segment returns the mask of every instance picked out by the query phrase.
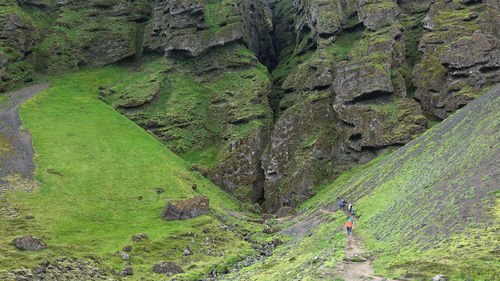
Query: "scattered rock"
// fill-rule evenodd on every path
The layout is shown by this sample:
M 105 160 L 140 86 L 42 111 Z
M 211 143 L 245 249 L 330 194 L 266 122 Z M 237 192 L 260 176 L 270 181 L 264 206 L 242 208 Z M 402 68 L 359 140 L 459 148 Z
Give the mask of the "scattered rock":
M 105 85 L 100 85 L 98 88 L 98 90 L 103 90 L 107 89 L 107 86 Z
M 130 256 L 129 255 L 125 253 L 121 253 L 121 255 L 122 259 L 126 261 L 130 260 Z
M 137 198 L 139 201 L 143 199 L 143 197 L 142 196 L 138 196 L 138 198 Z
M 181 267 L 180 265 L 175 262 L 171 261 L 163 261 L 156 264 L 152 267 L 153 272 L 160 274 L 171 274 L 173 275 L 184 272 Z
M 133 248 L 129 245 L 126 246 L 122 248 L 124 249 L 121 249 L 125 252 L 130 252 L 132 249 Z
M 446 277 L 440 274 L 438 275 L 437 275 L 433 277 L 432 276 L 432 281 L 446 281 L 447 279 Z
M 156 191 L 157 194 L 161 194 L 164 193 L 164 189 L 162 188 L 157 188 Z
M 194 197 L 184 200 L 173 200 L 168 202 L 165 207 L 162 214 L 162 219 L 169 221 L 178 220 L 185 220 L 208 214 L 209 208 L 209 200 L 207 196 L 203 195 L 198 195 Z
M 197 184 L 193 184 L 192 187 L 193 190 L 196 190 L 197 188 Z
M 26 214 L 25 219 L 30 220 L 34 219 L 36 217 L 34 215 L 30 214 L 28 215 L 27 216 Z
M 143 239 L 141 237 L 137 235 L 133 235 L 132 237 L 132 241 L 137 242 L 141 241 Z
M 143 239 L 149 239 L 148 235 L 146 233 L 142 233 L 138 235 Z
M 32 273 L 33 271 L 33 273 L 38 275 L 39 274 L 43 273 L 43 270 L 39 267 L 35 267 L 37 268 L 33 269 Z
M 21 250 L 30 251 L 40 251 L 46 248 L 46 244 L 42 239 L 38 238 L 36 238 L 30 235 L 27 235 L 21 238 L 16 238 L 14 239 L 14 243 L 17 248 Z
M 187 249 L 185 250 L 184 250 L 183 254 L 186 256 L 194 254 L 192 252 Z
M 130 267 L 126 267 L 118 273 L 118 275 L 124 277 L 129 275 L 133 275 L 134 274 L 133 272 L 133 268 L 129 266 Z
M 203 230 L 203 233 L 210 233 L 210 229 L 207 227 L 206 226 Z

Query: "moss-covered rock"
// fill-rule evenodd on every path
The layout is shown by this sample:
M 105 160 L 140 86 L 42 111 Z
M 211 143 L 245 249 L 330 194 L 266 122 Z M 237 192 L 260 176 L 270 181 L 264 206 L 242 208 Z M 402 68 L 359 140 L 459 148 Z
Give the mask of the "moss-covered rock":
M 267 101 L 270 88 L 270 78 L 266 69 L 248 49 L 238 43 L 211 50 L 205 54 L 192 58 L 162 58 L 145 65 L 143 69 L 126 78 L 120 83 L 102 92 L 100 97 L 119 111 L 156 136 L 173 151 L 179 154 L 205 151 L 212 156 L 205 156 L 212 159 L 209 163 L 197 162 L 201 159 L 194 160 L 193 164 L 208 165 L 211 170 L 208 175 L 220 187 L 244 201 L 255 202 L 262 199 L 263 175 L 260 165 L 260 157 L 266 145 L 270 133 L 272 112 Z
M 426 31 L 419 42 L 419 49 L 423 54 L 422 61 L 416 65 L 413 75 L 413 81 L 416 88 L 415 96 L 420 102 L 426 114 L 438 119 L 444 119 L 479 95 L 482 90 L 487 86 L 500 81 L 500 63 L 498 59 L 499 42 L 496 34 L 495 21 L 488 15 L 494 10 L 498 11 L 498 7 L 490 3 L 486 6 L 479 1 L 467 3 L 458 1 L 435 1 L 430 7 L 429 13 L 424 19 L 422 23 Z M 488 18 L 489 24 L 483 24 Z
M 16 1 L 9 0 L 0 2 L 0 92 L 5 91 L 14 87 L 21 82 L 26 82 L 33 79 L 33 69 L 32 64 L 28 62 L 33 60 L 33 55 L 39 35 L 39 31 L 34 22 L 18 5 Z

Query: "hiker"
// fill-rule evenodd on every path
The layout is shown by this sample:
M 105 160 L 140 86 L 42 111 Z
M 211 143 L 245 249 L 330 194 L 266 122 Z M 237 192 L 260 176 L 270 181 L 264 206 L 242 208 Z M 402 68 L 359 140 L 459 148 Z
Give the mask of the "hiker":
M 343 201 L 340 201 L 339 204 L 340 209 L 344 210 L 343 209 Z
M 349 220 L 353 223 L 354 223 L 353 219 L 351 217 L 347 217 L 347 220 Z
M 352 204 L 349 204 L 349 210 L 351 215 L 354 215 L 354 211 L 353 208 L 354 208 Z
M 345 227 L 347 231 L 347 236 L 349 237 L 353 228 L 353 224 L 352 219 L 349 218 L 351 217 L 349 217 L 346 222 Z
M 347 206 L 347 201 L 345 200 L 343 200 L 343 209 L 344 211 Z

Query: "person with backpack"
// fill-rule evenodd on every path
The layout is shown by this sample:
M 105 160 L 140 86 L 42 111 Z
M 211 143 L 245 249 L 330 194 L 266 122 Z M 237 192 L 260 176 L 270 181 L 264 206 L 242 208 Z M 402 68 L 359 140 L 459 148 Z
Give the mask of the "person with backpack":
M 340 209 L 344 210 L 342 209 L 344 209 L 343 201 L 340 201 L 339 203 Z
M 352 204 L 349 204 L 349 210 L 351 215 L 354 215 L 354 211 L 353 208 L 354 208 Z
M 353 229 L 353 222 L 351 218 L 349 216 L 346 222 L 345 227 L 347 232 L 347 236 L 349 237 Z

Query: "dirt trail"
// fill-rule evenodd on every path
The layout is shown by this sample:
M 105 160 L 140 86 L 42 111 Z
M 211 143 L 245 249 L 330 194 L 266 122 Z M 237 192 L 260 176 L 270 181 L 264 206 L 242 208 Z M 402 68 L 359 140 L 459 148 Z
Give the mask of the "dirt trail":
M 347 281 L 369 280 L 374 281 L 397 281 L 394 279 L 389 279 L 375 275 L 370 261 L 371 257 L 364 252 L 361 248 L 363 244 L 362 239 L 358 236 L 354 234 L 355 228 L 350 236 L 346 239 L 346 244 L 345 251 L 346 255 L 342 263 L 337 265 L 336 268 L 340 277 Z M 346 212 L 345 213 L 350 216 L 354 218 L 354 229 L 356 226 L 357 219 Z
M 352 235 L 346 239 L 346 245 L 345 250 L 346 254 L 344 260 L 335 267 L 337 274 L 346 281 L 357 281 L 361 280 L 382 281 L 397 281 L 394 279 L 389 279 L 375 275 L 371 265 L 370 256 L 364 253 L 362 246 L 363 242 L 361 238 L 354 234 L 350 234 Z M 291 235 L 295 234 L 297 239 L 303 238 L 307 233 L 322 221 L 317 217 L 322 214 L 331 214 L 335 212 L 322 207 L 308 219 L 300 221 L 298 219 L 299 215 L 280 218 L 279 222 L 290 221 L 295 221 L 296 223 L 292 226 L 283 230 L 283 233 Z M 354 226 L 358 220 L 354 217 Z M 345 212 L 346 216 L 351 214 Z
M 0 194 L 8 188 L 12 180 L 33 180 L 33 173 L 35 169 L 35 165 L 33 161 L 34 151 L 32 144 L 32 137 L 28 130 L 20 130 L 19 128 L 22 124 L 18 111 L 20 106 L 29 99 L 49 87 L 49 83 L 41 83 L 32 86 L 26 87 L 18 91 L 7 94 L 10 98 L 10 104 L 4 108 L 0 108 Z

